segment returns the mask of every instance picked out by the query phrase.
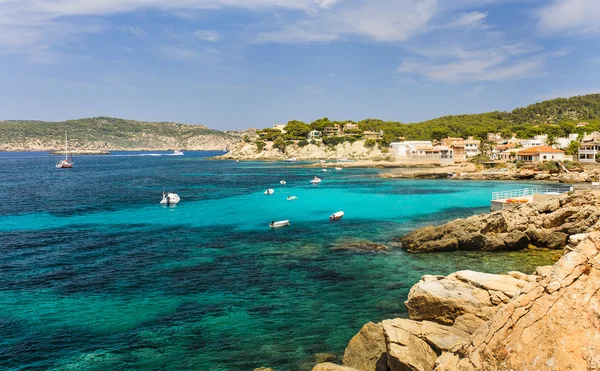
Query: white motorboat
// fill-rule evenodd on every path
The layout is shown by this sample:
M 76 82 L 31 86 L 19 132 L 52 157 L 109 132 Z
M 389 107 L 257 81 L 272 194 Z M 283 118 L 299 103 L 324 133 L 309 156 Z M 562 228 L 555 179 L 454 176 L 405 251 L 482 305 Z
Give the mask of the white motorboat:
M 315 176 L 311 181 L 310 179 L 310 183 L 315 184 L 317 184 L 321 182 L 322 180 L 319 178 Z
M 336 167 L 335 170 L 340 171 L 343 169 L 340 167 Z
M 294 157 L 288 159 L 286 159 L 285 162 L 298 162 L 298 159 Z
M 280 228 L 285 226 L 289 226 L 290 224 L 289 220 L 285 220 L 281 221 L 276 221 L 278 222 L 272 221 L 269 225 L 269 227 L 272 228 Z
M 297 200 L 297 196 L 288 196 L 287 199 L 289 201 Z
M 285 180 L 281 180 L 280 183 L 282 185 L 286 185 L 287 183 Z
M 169 206 L 170 205 L 175 205 L 179 203 L 180 201 L 180 197 L 175 193 L 168 192 L 163 192 L 163 196 L 161 202 L 160 200 L 160 204 Z
M 329 170 L 326 169 L 322 169 L 322 172 L 326 172 Z
M 275 190 L 273 189 L 268 189 L 263 192 L 266 195 L 271 195 L 275 193 Z
M 184 152 L 179 150 L 175 150 L 172 154 L 173 155 L 180 156 L 184 155 Z
M 341 219 L 344 215 L 344 213 L 343 211 L 339 211 L 335 213 L 331 215 L 330 215 L 329 219 L 332 221 L 336 221 Z

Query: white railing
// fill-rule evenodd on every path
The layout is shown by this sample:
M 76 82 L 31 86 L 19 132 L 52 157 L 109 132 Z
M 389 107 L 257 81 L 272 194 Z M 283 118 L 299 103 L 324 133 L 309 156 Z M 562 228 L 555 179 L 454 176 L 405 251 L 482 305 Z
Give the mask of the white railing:
M 498 200 L 502 200 L 512 198 L 531 196 L 535 194 L 560 194 L 565 193 L 571 191 L 571 188 L 524 188 L 526 189 L 512 190 L 492 193 L 492 201 Z

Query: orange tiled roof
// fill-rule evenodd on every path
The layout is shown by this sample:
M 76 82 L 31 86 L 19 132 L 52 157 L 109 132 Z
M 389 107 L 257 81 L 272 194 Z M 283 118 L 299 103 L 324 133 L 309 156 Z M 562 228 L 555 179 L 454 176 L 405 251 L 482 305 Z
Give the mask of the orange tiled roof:
M 545 146 L 535 146 L 518 152 L 518 155 L 529 155 L 541 153 L 564 153 L 564 151 L 556 149 L 551 147 Z

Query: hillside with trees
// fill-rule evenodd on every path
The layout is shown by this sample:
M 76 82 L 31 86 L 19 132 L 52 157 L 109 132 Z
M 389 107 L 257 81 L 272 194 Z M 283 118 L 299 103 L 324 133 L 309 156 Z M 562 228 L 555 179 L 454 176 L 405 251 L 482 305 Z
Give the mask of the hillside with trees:
M 131 149 L 207 149 L 221 149 L 239 141 L 239 136 L 217 130 L 213 130 L 201 125 L 191 125 L 169 122 L 145 122 L 106 117 L 98 117 L 58 122 L 15 120 L 0 121 L 0 149 L 7 150 L 49 150 L 64 147 L 64 131 L 68 129 L 70 145 L 74 148 L 81 149 L 103 149 L 108 150 Z

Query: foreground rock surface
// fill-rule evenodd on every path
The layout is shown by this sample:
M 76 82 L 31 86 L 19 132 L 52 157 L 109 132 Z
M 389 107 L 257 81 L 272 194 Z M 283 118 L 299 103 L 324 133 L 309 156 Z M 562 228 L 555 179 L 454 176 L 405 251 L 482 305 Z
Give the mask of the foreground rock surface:
M 570 195 L 565 194 L 540 202 L 525 204 L 509 210 L 504 210 L 463 219 L 459 219 L 440 226 L 430 226 L 414 231 L 401 239 L 402 247 L 411 252 L 432 252 L 462 250 L 520 250 L 526 248 L 530 245 L 547 248 L 563 248 L 567 242 L 569 236 L 584 233 L 600 229 L 600 191 L 594 190 L 578 191 Z
M 350 341 L 344 355 L 343 362 L 345 366 L 363 371 L 380 370 L 523 370 L 600 370 L 600 232 L 592 232 L 553 266 L 539 267 L 534 276 L 512 271 L 505 275 L 494 275 L 462 270 L 448 276 L 425 276 L 412 289 L 406 302 L 411 319 L 394 319 L 368 324 Z M 318 370 L 330 370 L 326 368 L 314 368 Z

